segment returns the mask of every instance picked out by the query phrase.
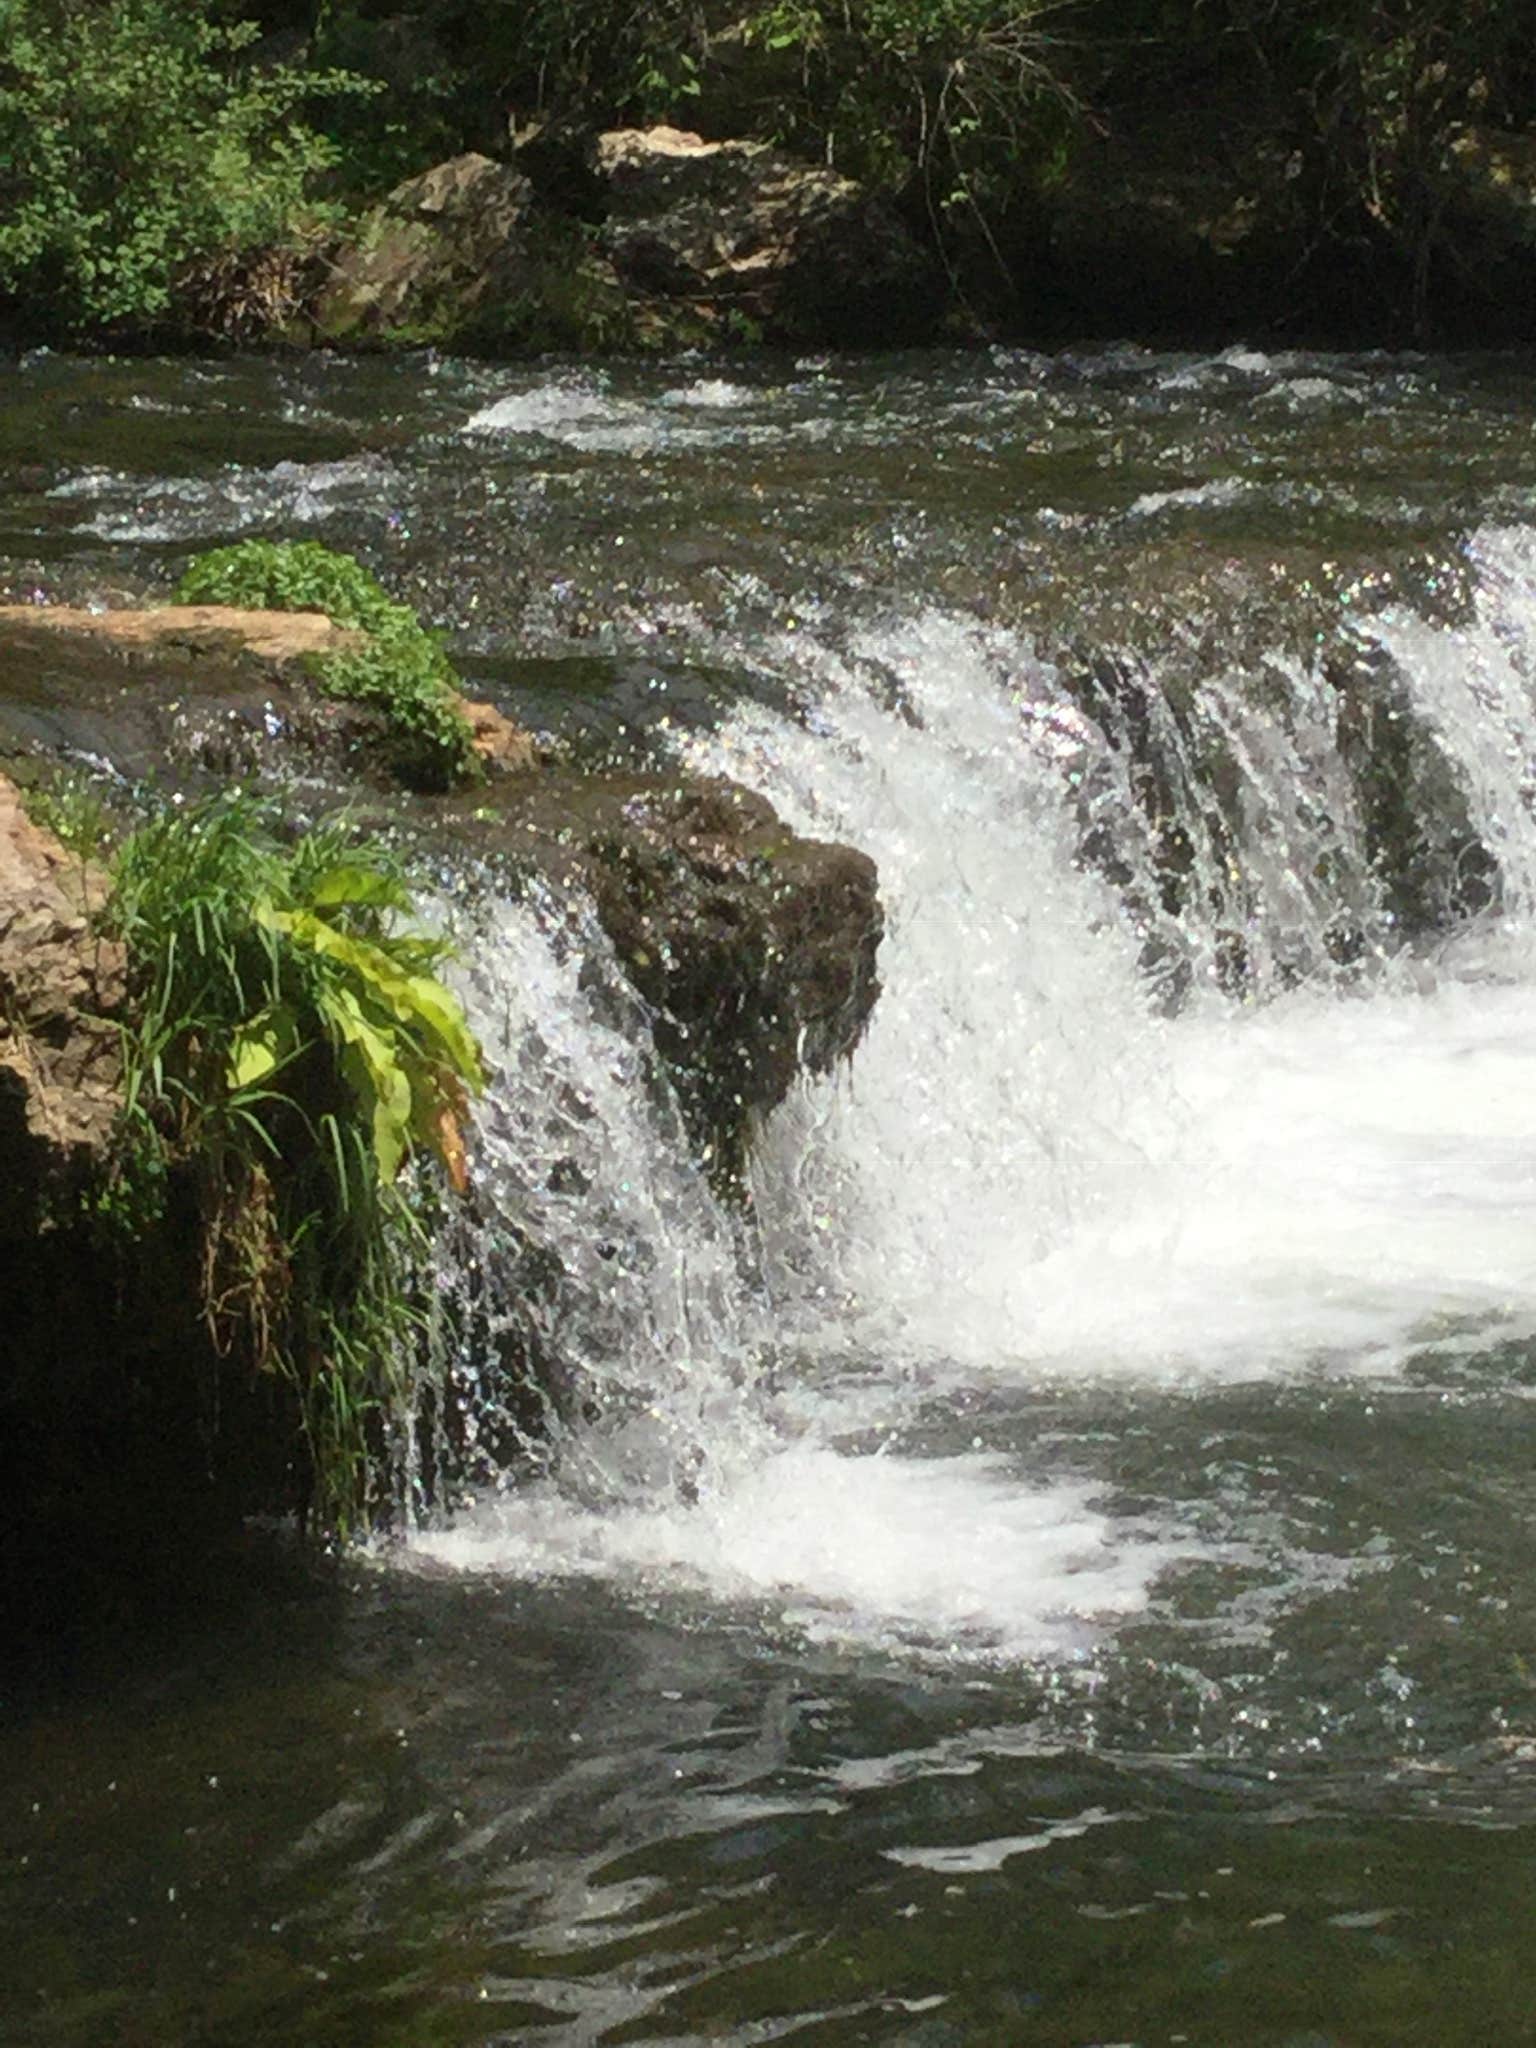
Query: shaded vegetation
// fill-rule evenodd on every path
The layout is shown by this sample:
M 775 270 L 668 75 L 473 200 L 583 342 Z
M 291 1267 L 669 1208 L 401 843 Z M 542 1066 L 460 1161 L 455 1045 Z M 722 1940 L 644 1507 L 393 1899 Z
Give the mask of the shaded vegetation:
M 956 304 L 1016 329 L 1074 321 L 1197 322 L 1221 305 L 1295 332 L 1530 331 L 1529 272 L 1536 236 L 1522 192 L 1535 182 L 1536 40 L 1521 0 L 967 0 L 417 0 L 250 0 L 245 11 L 186 0 L 9 0 L 0 10 L 0 285 L 30 326 L 78 331 L 280 333 L 321 277 L 327 226 L 449 154 L 571 142 L 617 124 L 656 121 L 774 141 L 895 195 L 947 268 Z M 580 222 L 592 195 L 565 174 L 548 229 Z M 505 346 L 535 345 L 552 326 L 534 312 Z M 561 295 L 560 264 L 532 291 Z
M 408 14 L 378 0 L 343 0 L 322 10 L 311 47 L 316 63 L 346 62 L 385 87 L 378 100 L 350 103 L 355 168 L 377 160 L 416 123 L 427 154 L 472 146 L 504 154 L 511 133 L 578 131 L 663 118 L 711 135 L 760 135 L 898 194 L 947 262 L 957 293 L 1017 323 L 1050 322 L 1049 293 L 1075 292 L 1084 312 L 1138 305 L 1139 280 L 1117 278 L 1083 216 L 1145 206 L 1211 254 L 1204 275 L 1174 264 L 1168 317 L 1178 319 L 1178 292 L 1249 294 L 1277 324 L 1423 332 L 1455 318 L 1466 295 L 1519 324 L 1494 250 L 1469 237 L 1466 202 L 1475 134 L 1529 134 L 1536 116 L 1536 41 L 1524 0 L 1105 0 L 778 0 L 744 6 L 701 0 L 427 0 Z M 277 3 L 267 17 L 297 26 L 309 16 Z M 1513 225 L 1512 239 L 1536 255 L 1536 228 Z
M 338 211 L 316 198 L 316 179 L 336 162 L 337 147 L 302 118 L 305 102 L 371 89 L 308 65 L 250 62 L 257 27 L 190 0 L 7 0 L 0 8 L 0 292 L 25 299 L 34 318 L 65 333 L 104 328 L 139 332 L 202 313 L 238 329 L 241 303 L 264 325 L 291 305 L 306 255 Z

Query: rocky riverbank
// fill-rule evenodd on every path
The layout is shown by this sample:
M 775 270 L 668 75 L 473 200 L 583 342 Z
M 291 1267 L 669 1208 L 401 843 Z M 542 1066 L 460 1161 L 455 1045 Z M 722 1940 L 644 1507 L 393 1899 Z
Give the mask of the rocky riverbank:
M 1479 342 L 1528 338 L 1536 272 L 1536 177 L 1527 140 L 1492 130 L 1464 130 L 1434 183 L 1435 249 L 1413 270 L 1387 243 L 1357 248 L 1349 261 L 1308 242 L 1291 161 L 1259 149 L 1235 161 L 1146 139 L 1107 138 L 1083 145 L 1065 178 L 1002 220 L 986 247 L 935 242 L 932 222 L 895 196 L 751 138 L 713 139 L 666 125 L 589 133 L 539 134 L 503 161 L 468 152 L 402 182 L 325 252 L 281 327 L 287 341 L 352 348 L 436 346 L 487 355 L 753 345 L 882 347 L 993 336 L 1052 337 L 1113 330 L 1142 337 L 1232 333 L 1370 335 L 1384 300 L 1404 298 L 1402 322 L 1452 320 L 1439 269 L 1457 249 L 1456 337 Z
M 73 1601 L 108 1532 L 147 1568 L 172 1556 L 190 1531 L 303 1502 L 303 1425 L 282 1379 L 249 1371 L 209 1314 L 195 1189 L 175 1184 L 147 1236 L 103 1233 L 100 1220 L 124 1113 L 123 1039 L 140 993 L 98 920 L 108 881 L 29 817 L 17 783 L 49 790 L 62 763 L 95 762 L 109 806 L 148 786 L 192 807 L 237 780 L 290 812 L 297 826 L 345 813 L 362 833 L 384 830 L 439 878 L 474 874 L 481 889 L 560 891 L 592 903 L 616 961 L 654 1017 L 655 1051 L 670 1070 L 698 1156 L 722 1191 L 736 1191 L 752 1129 L 802 1071 L 823 1069 L 853 1051 L 874 1004 L 881 919 L 874 867 L 863 855 L 791 834 L 761 799 L 722 781 L 642 774 L 588 776 L 537 760 L 532 741 L 492 705 L 477 717 L 488 776 L 458 796 L 404 796 L 390 774 L 377 711 L 318 696 L 303 663 L 336 630 L 320 615 L 176 607 L 94 614 L 14 606 L 0 616 L 0 764 L 0 870 L 0 1318 L 9 1335 L 1 1401 L 8 1452 L 4 1515 L 38 1583 Z M 509 1380 L 538 1373 L 540 1359 L 514 1343 L 500 1358 Z M 475 1201 L 473 1148 L 458 1199 Z M 527 1076 L 489 1075 L 489 1087 L 528 1086 Z
M 662 126 L 540 139 L 504 163 L 471 152 L 399 185 L 331 251 L 317 293 L 288 324 L 291 338 L 344 346 L 436 345 L 497 352 L 573 347 L 654 348 L 780 343 L 884 345 L 931 338 L 943 324 L 944 296 L 940 272 L 889 198 L 755 140 L 706 140 L 696 133 Z

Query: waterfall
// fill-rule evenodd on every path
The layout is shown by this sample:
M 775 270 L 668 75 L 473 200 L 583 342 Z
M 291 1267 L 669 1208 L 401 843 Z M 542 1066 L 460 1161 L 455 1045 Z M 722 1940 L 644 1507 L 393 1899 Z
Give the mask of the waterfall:
M 1432 624 L 1411 611 L 1396 607 L 1372 623 L 1372 634 L 1411 684 L 1413 706 L 1455 766 L 1477 840 L 1498 865 L 1503 909 L 1511 926 L 1527 925 L 1536 907 L 1536 630 L 1536 532 L 1529 528 L 1494 528 L 1474 534 L 1466 551 L 1475 576 L 1473 616 L 1457 625 Z
M 589 904 L 536 886 L 521 902 L 494 897 L 477 907 L 458 971 L 459 989 L 497 1081 L 478 1112 L 476 1218 L 446 1250 L 441 1284 L 461 1297 L 461 1320 L 482 1346 L 493 1332 L 533 1355 L 535 1372 L 553 1375 L 520 1446 L 538 1462 L 555 1461 L 562 1486 L 580 1495 L 687 1490 L 704 1447 L 721 1445 L 763 1342 L 760 1312 L 743 1278 L 739 1225 L 718 1206 L 689 1154 L 680 1110 L 651 1044 L 650 1016 L 626 979 Z M 519 1434 L 516 1419 L 497 1412 L 505 1394 L 494 1369 L 470 1350 L 457 1374 L 469 1436 Z
M 1349 623 L 1350 647 L 1391 673 L 1371 716 L 1414 733 L 1413 773 L 1456 817 L 1422 824 L 1428 853 L 1463 844 L 1466 819 L 1497 866 L 1499 917 L 1480 920 L 1481 944 L 1409 931 L 1382 846 L 1376 752 L 1340 746 L 1356 712 L 1324 665 L 1279 652 L 1176 693 L 1143 655 L 1132 701 L 1092 703 L 1066 665 L 1016 634 L 934 611 L 760 639 L 751 658 L 790 691 L 792 711 L 743 703 L 717 732 L 684 743 L 689 764 L 757 787 L 798 830 L 857 843 L 878 861 L 888 921 L 881 1004 L 849 1070 L 801 1085 L 760 1134 L 750 1220 L 723 1216 L 691 1161 L 643 1013 L 576 904 L 504 905 L 484 932 L 466 994 L 504 1082 L 482 1124 L 482 1185 L 495 1216 L 540 1242 L 553 1264 L 542 1333 L 576 1386 L 544 1475 L 418 1540 L 427 1554 L 465 1566 L 612 1574 L 779 1606 L 811 1633 L 881 1631 L 1021 1653 L 1071 1644 L 1092 1620 L 1137 1609 L 1190 1531 L 1116 1520 L 1074 1476 L 1019 1472 L 956 1418 L 1045 1385 L 1404 1373 L 1418 1360 L 1536 1325 L 1536 986 L 1511 940 L 1533 902 L 1532 541 L 1492 531 L 1474 541 L 1475 611 L 1454 628 L 1394 609 Z M 942 1457 L 910 1448 L 926 1417 L 944 1436 Z

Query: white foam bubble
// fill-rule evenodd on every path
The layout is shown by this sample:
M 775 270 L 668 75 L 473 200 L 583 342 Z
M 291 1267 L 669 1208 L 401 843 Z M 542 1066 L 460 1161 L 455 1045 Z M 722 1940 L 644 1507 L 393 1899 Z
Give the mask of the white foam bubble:
M 719 379 L 702 379 L 692 384 L 672 389 L 663 394 L 660 403 L 678 408 L 709 410 L 732 410 L 752 404 L 759 395 L 752 387 Z
M 1295 412 L 1332 405 L 1358 405 L 1364 402 L 1361 394 L 1333 378 L 1312 376 L 1285 379 L 1259 394 L 1255 401 L 1258 405 L 1284 407 Z
M 1144 1609 L 1155 1577 L 1181 1547 L 1118 1531 L 1084 1483 L 1030 1486 L 998 1460 L 974 1454 L 942 1459 L 845 1455 L 823 1445 L 786 1446 L 710 1478 L 709 1489 L 690 1507 L 659 1495 L 652 1505 L 583 1510 L 551 1487 L 533 1489 L 484 1506 L 453 1529 L 417 1537 L 416 1554 L 459 1569 L 521 1575 L 598 1576 L 700 1590 L 716 1601 L 770 1604 L 788 1626 L 826 1643 L 879 1640 L 974 1657 L 1061 1656 L 1092 1641 L 1105 1625 Z
M 1161 492 L 1142 493 L 1126 509 L 1126 516 L 1132 518 L 1149 517 L 1170 511 L 1204 511 L 1235 506 L 1251 495 L 1257 487 L 1245 479 L 1227 478 Z
M 618 424 L 625 410 L 594 383 L 576 380 L 558 380 L 508 394 L 477 410 L 465 423 L 465 433 L 511 437 L 534 435 L 562 441 L 580 436 L 591 427 Z

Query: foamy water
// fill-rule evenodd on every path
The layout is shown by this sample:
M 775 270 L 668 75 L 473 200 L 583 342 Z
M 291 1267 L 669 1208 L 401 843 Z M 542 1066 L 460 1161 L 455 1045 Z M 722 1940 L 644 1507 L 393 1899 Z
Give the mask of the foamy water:
M 646 1595 L 689 1596 L 746 1608 L 815 1642 L 900 1645 L 963 1659 L 1058 1657 L 1089 1645 L 1107 1624 L 1143 1610 L 1158 1572 L 1191 1550 L 1174 1534 L 1115 1528 L 1084 1483 L 1023 1486 L 1004 1460 L 969 1454 L 943 1459 L 843 1455 L 823 1444 L 773 1445 L 765 1440 L 754 1461 L 712 1478 L 697 1502 L 615 1503 L 602 1512 L 583 1511 L 553 1487 L 540 1486 L 483 1507 L 452 1530 L 417 1537 L 417 1555 L 463 1570 L 546 1577 L 605 1577 Z
M 936 613 L 841 636 L 803 629 L 755 652 L 798 693 L 798 718 L 748 708 L 689 750 L 694 764 L 752 782 L 803 830 L 849 839 L 877 857 L 888 918 L 879 1008 L 849 1071 L 801 1086 L 765 1131 L 756 1163 L 755 1270 L 730 1269 L 722 1228 L 675 1149 L 621 1088 L 596 1126 L 619 1183 L 671 1190 L 632 1218 L 648 1290 L 583 1341 L 610 1413 L 571 1433 L 569 1471 L 417 1539 L 420 1555 L 465 1570 L 609 1578 L 639 1591 L 751 1607 L 811 1637 L 957 1656 L 1062 1658 L 1153 1605 L 1170 1569 L 1243 1557 L 1238 1532 L 1192 1534 L 1174 1499 L 1152 1524 L 1125 1520 L 1103 1487 L 983 1446 L 990 1415 L 1048 1386 L 1184 1387 L 1368 1377 L 1389 1397 L 1413 1361 L 1536 1332 L 1536 978 L 1518 918 L 1357 978 L 1242 1005 L 1204 986 L 1172 1021 L 1153 1014 L 1119 897 L 1078 862 L 1075 801 L 1099 741 L 1022 642 Z M 1509 748 L 1461 722 L 1470 691 L 1487 712 L 1491 673 L 1507 727 L 1525 682 L 1523 553 L 1490 535 L 1484 612 L 1459 642 L 1383 622 L 1413 657 L 1424 719 L 1460 748 L 1469 785 Z M 1330 728 L 1297 673 L 1294 717 L 1279 737 L 1245 727 L 1237 698 L 1223 715 L 1253 786 L 1255 904 L 1290 925 L 1325 913 L 1303 882 L 1318 810 L 1294 802 L 1298 776 L 1329 787 L 1319 760 Z M 656 1275 L 710 1271 L 709 1323 L 672 1324 Z M 539 1031 L 561 1009 L 573 1077 L 595 1056 L 575 979 L 555 1007 L 543 996 Z M 1516 879 L 1536 834 L 1506 779 L 1491 794 Z M 1281 1574 L 1298 1599 L 1356 1569 L 1349 1561 L 1297 1553 Z M 903 1444 L 919 1421 L 931 1440 L 921 1456 Z M 572 1213 L 573 1262 L 590 1220 Z

